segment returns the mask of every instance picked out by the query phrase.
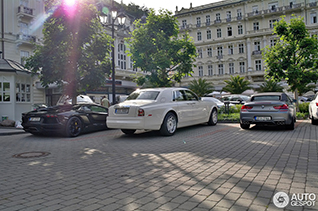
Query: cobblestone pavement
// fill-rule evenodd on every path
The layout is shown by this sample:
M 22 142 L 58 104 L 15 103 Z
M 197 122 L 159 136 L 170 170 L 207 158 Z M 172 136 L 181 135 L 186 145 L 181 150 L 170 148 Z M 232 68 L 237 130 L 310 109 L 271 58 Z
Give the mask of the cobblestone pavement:
M 310 199 L 318 195 L 318 137 L 317 126 L 311 125 L 308 120 L 297 121 L 295 130 L 291 131 L 273 127 L 267 128 L 254 127 L 249 130 L 241 130 L 238 124 L 219 124 L 213 127 L 202 125 L 180 129 L 171 137 L 163 137 L 154 132 L 139 133 L 132 136 L 123 135 L 120 130 L 109 130 L 86 134 L 74 138 L 56 137 L 52 136 L 38 137 L 26 133 L 0 137 L 0 211 L 21 210 L 25 211 L 74 210 L 86 211 L 95 210 L 137 211 L 170 210 L 204 210 L 250 210 L 254 211 L 271 210 L 280 210 L 273 203 L 274 194 L 281 191 L 287 193 L 292 201 L 293 193 L 312 193 Z M 290 202 L 284 210 L 318 210 L 318 205 L 293 207 Z M 315 197 L 314 202 L 318 202 Z

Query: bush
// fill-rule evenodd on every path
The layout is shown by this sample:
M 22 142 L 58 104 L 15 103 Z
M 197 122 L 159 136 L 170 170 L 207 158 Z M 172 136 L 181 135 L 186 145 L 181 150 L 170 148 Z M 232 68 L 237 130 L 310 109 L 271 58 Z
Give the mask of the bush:
M 232 113 L 240 113 L 240 112 L 242 105 L 233 105 L 235 106 L 231 106 L 229 110 L 230 115 Z M 222 114 L 227 114 L 227 112 L 225 112 L 225 107 L 223 106 L 219 109 L 219 113 Z
M 305 102 L 303 103 L 299 103 L 299 112 L 302 113 L 309 113 L 309 103 L 311 102 Z

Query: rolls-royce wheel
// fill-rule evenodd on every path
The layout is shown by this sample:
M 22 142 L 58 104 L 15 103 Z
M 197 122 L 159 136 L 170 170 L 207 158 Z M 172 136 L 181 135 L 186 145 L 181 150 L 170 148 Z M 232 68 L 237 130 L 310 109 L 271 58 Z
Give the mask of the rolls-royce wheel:
M 75 137 L 79 135 L 82 131 L 82 124 L 81 120 L 77 117 L 71 117 L 68 121 L 66 127 L 66 135 L 70 137 Z
M 136 130 L 132 129 L 121 129 L 122 132 L 127 135 L 131 135 L 135 133 Z
M 218 117 L 217 110 L 214 108 L 211 113 L 210 116 L 208 123 L 208 125 L 212 125 L 210 126 L 215 125 L 216 125 L 218 120 Z
M 165 117 L 161 126 L 160 131 L 161 135 L 168 136 L 172 136 L 175 132 L 177 128 L 177 120 L 176 115 L 170 112 Z

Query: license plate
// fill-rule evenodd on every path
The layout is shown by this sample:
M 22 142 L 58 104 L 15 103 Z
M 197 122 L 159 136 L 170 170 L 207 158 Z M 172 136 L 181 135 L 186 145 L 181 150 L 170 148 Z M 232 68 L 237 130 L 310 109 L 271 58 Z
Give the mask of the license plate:
M 29 121 L 40 121 L 42 119 L 39 117 L 31 117 L 30 116 Z
M 119 108 L 115 110 L 115 113 L 118 114 L 128 114 L 129 110 L 129 108 Z
M 260 121 L 270 121 L 271 119 L 271 117 L 255 117 L 255 120 Z

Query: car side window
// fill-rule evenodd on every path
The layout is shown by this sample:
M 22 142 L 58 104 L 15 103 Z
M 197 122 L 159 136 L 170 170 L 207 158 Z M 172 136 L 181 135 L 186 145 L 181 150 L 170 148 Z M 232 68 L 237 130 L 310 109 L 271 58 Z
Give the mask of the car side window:
M 90 110 L 91 108 L 91 111 L 96 112 L 103 112 L 107 113 L 107 108 L 105 108 L 97 106 L 91 106 Z
M 186 100 L 191 101 L 198 101 L 198 97 L 193 93 L 188 90 L 184 90 L 184 92 L 186 96 Z
M 177 90 L 178 91 L 174 91 L 174 101 L 185 101 L 185 99 L 184 95 L 181 91 Z

